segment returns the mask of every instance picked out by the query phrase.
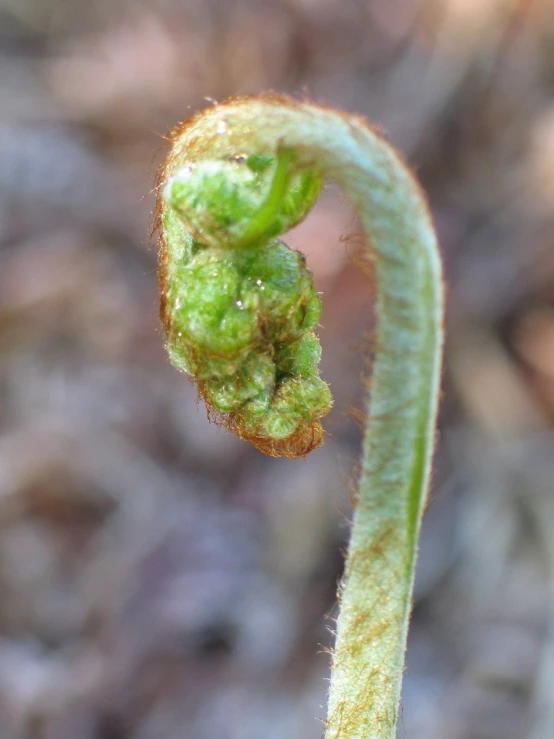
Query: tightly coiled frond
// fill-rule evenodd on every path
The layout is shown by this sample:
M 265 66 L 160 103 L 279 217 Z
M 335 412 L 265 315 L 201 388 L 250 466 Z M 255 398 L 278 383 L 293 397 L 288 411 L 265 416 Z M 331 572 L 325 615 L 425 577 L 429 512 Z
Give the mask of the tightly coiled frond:
M 302 257 L 288 249 L 275 238 L 305 215 L 318 192 L 321 171 L 341 188 L 358 215 L 368 239 L 377 292 L 375 353 L 357 500 L 343 582 L 330 689 L 325 739 L 391 739 L 395 738 L 419 533 L 429 485 L 439 393 L 443 334 L 443 293 L 440 256 L 425 198 L 417 182 L 390 145 L 361 118 L 272 95 L 235 99 L 202 113 L 174 132 L 172 150 L 160 174 L 158 221 L 161 237 L 162 314 L 174 363 L 195 376 L 201 392 L 220 421 L 270 454 L 298 457 L 317 445 L 322 437 L 319 422 L 330 406 L 329 390 L 318 376 L 319 344 L 313 332 L 320 311 L 319 300 Z
M 159 173 L 156 215 L 160 246 L 159 259 L 162 321 L 165 329 L 169 356 L 174 366 L 190 375 L 207 405 L 209 416 L 270 456 L 302 457 L 324 440 L 320 419 L 328 413 L 333 402 L 328 385 L 319 377 L 320 345 L 315 333 L 322 307 L 304 256 L 275 238 L 301 221 L 313 206 L 321 187 L 322 177 L 316 169 L 301 166 L 292 150 L 248 151 L 248 141 L 235 150 L 227 129 L 224 105 L 202 112 L 171 132 L 171 151 Z M 230 138 L 225 158 L 212 150 L 213 139 Z

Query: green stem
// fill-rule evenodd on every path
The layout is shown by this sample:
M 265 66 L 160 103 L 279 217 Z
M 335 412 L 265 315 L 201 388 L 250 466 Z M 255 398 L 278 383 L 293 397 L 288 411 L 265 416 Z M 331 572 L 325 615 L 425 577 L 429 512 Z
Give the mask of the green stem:
M 293 152 L 285 150 L 278 152 L 277 163 L 266 199 L 256 214 L 250 221 L 247 229 L 240 240 L 236 242 L 235 247 L 236 248 L 246 245 L 254 239 L 261 242 L 264 238 L 264 232 L 270 224 L 276 212 L 279 212 L 282 202 L 287 190 L 287 186 L 291 175 L 291 168 L 293 161 Z
M 296 166 L 316 167 L 341 187 L 359 215 L 367 235 L 369 256 L 374 262 L 377 279 L 377 351 L 374 365 L 358 497 L 341 594 L 341 605 L 333 663 L 326 739 L 393 739 L 395 733 L 413 586 L 418 537 L 429 484 L 439 390 L 442 341 L 443 299 L 440 261 L 433 229 L 421 189 L 392 148 L 359 118 L 274 96 L 240 99 L 206 111 L 187 128 L 187 156 L 193 160 L 209 148 L 210 156 L 223 158 L 235 151 L 275 154 L 284 149 L 294 151 Z

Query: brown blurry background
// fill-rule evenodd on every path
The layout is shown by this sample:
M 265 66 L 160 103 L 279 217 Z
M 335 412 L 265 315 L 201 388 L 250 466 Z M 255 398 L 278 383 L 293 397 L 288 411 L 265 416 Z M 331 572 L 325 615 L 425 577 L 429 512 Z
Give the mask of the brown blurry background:
M 360 244 L 355 217 L 331 185 L 308 219 L 287 240 L 306 253 L 324 298 L 323 371 L 336 397 L 325 446 L 301 462 L 270 460 L 208 423 L 191 384 L 167 363 L 157 313 L 156 248 L 149 232 L 153 176 L 165 149 L 164 132 L 199 108 L 238 93 L 274 89 L 364 114 L 380 125 L 412 164 L 428 192 L 442 247 L 448 282 L 448 335 L 440 434 L 432 497 L 424 525 L 399 735 L 411 739 L 553 739 L 554 722 L 554 1 L 533 0 L 0 0 L 0 739 L 318 739 L 322 733 L 335 589 L 340 576 L 360 430 L 354 410 L 363 399 L 359 378 L 370 352 L 372 289 L 349 260 Z

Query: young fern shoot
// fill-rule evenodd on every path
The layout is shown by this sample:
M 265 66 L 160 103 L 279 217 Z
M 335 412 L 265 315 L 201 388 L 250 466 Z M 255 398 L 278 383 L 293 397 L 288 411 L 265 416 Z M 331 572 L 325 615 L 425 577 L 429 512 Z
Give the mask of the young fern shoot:
M 305 259 L 276 238 L 306 216 L 317 197 L 324 175 L 340 186 L 357 212 L 366 232 L 377 279 L 377 350 L 373 370 L 358 496 L 340 596 L 341 602 L 331 680 L 326 739 L 392 739 L 395 735 L 419 533 L 429 483 L 439 391 L 442 344 L 443 297 L 440 261 L 434 232 L 421 189 L 391 147 L 361 119 L 275 95 L 234 99 L 206 110 L 172 131 L 172 149 L 159 175 L 157 225 L 160 236 L 161 311 L 171 361 L 193 377 L 212 417 L 271 456 L 304 456 L 323 441 L 321 421 L 332 405 L 329 388 L 319 376 L 320 345 L 315 332 L 321 309 Z

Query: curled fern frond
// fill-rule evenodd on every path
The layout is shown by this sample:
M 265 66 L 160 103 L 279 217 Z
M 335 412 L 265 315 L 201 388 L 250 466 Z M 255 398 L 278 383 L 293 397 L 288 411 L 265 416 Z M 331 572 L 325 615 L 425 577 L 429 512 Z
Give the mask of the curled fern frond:
M 323 174 L 339 185 L 357 213 L 365 231 L 377 289 L 375 353 L 356 507 L 343 582 L 329 698 L 325 739 L 391 739 L 395 738 L 419 533 L 429 485 L 439 393 L 443 336 L 443 294 L 441 261 L 429 212 L 420 186 L 394 150 L 364 119 L 273 95 L 235 99 L 205 111 L 173 132 L 171 152 L 160 173 L 157 219 L 161 242 L 160 259 L 162 314 L 172 361 L 195 379 L 213 417 L 270 455 L 296 457 L 307 453 L 322 441 L 321 419 L 332 405 L 329 389 L 319 376 L 320 347 L 315 333 L 321 306 L 303 257 L 287 248 L 277 237 L 305 216 L 317 196 Z
M 211 418 L 271 456 L 299 457 L 318 447 L 324 438 L 320 422 L 333 404 L 329 387 L 319 376 L 320 344 L 315 332 L 321 313 L 321 302 L 303 255 L 276 238 L 302 220 L 311 209 L 321 189 L 322 177 L 318 170 L 299 165 L 293 151 L 278 147 L 276 151 L 248 151 L 243 142 L 237 150 L 231 146 L 223 157 L 210 151 L 210 128 L 207 137 L 203 124 L 211 118 L 208 110 L 172 133 L 172 148 L 159 176 L 157 215 L 160 244 L 160 271 L 162 318 L 167 338 L 167 349 L 173 365 L 193 377 Z M 216 136 L 227 136 L 224 118 L 220 118 Z

